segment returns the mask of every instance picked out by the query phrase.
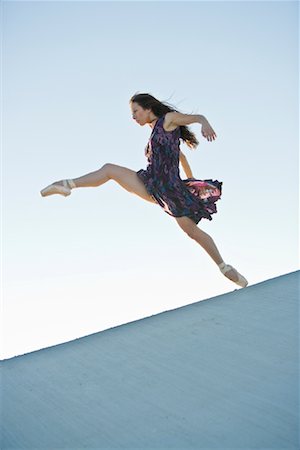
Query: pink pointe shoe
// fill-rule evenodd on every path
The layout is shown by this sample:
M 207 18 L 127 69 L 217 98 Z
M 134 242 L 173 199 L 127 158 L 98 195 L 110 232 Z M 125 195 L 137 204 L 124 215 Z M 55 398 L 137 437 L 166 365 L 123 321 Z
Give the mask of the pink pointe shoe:
M 248 285 L 248 281 L 234 268 L 230 265 L 224 263 L 224 262 L 218 265 L 221 271 L 224 275 L 229 271 L 232 270 L 234 270 L 238 276 L 238 280 L 236 281 L 230 280 L 242 287 L 246 287 Z M 227 278 L 229 279 L 228 276 Z
M 43 197 L 55 194 L 59 194 L 65 196 L 65 197 L 70 195 L 71 193 L 71 189 L 77 186 L 75 184 L 72 180 L 62 180 L 62 185 L 54 183 L 46 187 L 40 191 L 40 193 Z

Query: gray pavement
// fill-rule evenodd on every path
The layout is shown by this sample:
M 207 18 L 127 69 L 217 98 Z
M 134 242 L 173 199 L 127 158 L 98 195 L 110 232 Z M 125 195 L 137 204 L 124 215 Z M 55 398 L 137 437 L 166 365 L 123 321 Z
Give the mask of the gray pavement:
M 88 336 L 74 341 L 3 361 L 1 365 L 1 450 L 24 449 L 71 449 L 299 449 L 299 270 L 255 285 Z

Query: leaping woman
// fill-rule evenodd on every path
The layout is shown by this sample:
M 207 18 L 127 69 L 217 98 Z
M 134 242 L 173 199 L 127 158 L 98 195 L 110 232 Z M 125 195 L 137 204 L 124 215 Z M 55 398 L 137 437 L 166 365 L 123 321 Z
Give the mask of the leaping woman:
M 187 126 L 194 123 L 199 123 L 202 127 L 201 131 L 204 138 L 210 141 L 216 140 L 216 134 L 206 118 L 202 115 L 183 114 L 147 93 L 141 93 L 133 95 L 129 102 L 133 119 L 141 126 L 148 124 L 152 130 L 145 152 L 147 160 L 147 168 L 136 172 L 124 167 L 109 163 L 103 165 L 100 169 L 77 178 L 60 180 L 53 183 L 40 191 L 43 197 L 55 194 L 69 196 L 73 188 L 90 187 L 97 187 L 112 179 L 129 192 L 137 195 L 143 199 L 158 205 L 168 214 L 174 217 L 180 228 L 191 238 L 203 247 L 226 277 L 241 287 L 246 287 L 248 282 L 235 268 L 224 262 L 212 238 L 197 226 L 201 218 L 212 220 L 211 214 L 217 213 L 215 202 L 220 199 L 222 191 L 222 183 L 217 180 L 208 179 L 202 180 L 194 178 L 190 167 L 185 156 L 180 149 L 180 140 L 186 143 L 189 148 L 196 148 L 199 143 L 194 135 Z M 187 177 L 181 180 L 179 172 L 179 164 L 180 162 Z

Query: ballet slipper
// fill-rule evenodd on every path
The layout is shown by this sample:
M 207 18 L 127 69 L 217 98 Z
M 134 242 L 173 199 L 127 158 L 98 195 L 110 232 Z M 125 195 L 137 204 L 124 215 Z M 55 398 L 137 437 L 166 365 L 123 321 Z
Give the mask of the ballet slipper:
M 227 272 L 233 269 L 237 273 L 238 277 L 238 279 L 237 281 L 229 280 L 234 282 L 237 284 L 241 287 L 245 287 L 248 285 L 248 281 L 234 268 L 230 265 L 224 263 L 224 262 L 220 264 L 219 265 L 220 271 L 225 275 Z M 231 278 L 226 277 L 229 279 Z
M 40 192 L 43 197 L 55 194 L 59 194 L 65 196 L 69 196 L 71 193 L 71 188 L 76 187 L 74 182 L 72 181 L 74 180 L 62 180 L 63 185 L 55 184 L 54 183 L 41 190 Z

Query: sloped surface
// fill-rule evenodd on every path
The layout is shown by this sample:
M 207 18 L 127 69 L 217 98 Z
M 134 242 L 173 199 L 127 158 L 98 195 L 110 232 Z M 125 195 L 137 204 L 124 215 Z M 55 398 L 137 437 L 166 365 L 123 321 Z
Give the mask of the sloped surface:
M 182 449 L 241 449 L 254 448 L 299 449 L 298 336 L 299 272 L 293 272 L 249 287 L 95 334 L 71 342 L 10 359 L 2 362 L 2 426 L 1 449 L 109 449 L 113 448 Z

